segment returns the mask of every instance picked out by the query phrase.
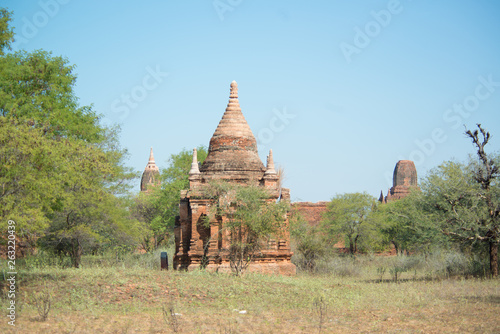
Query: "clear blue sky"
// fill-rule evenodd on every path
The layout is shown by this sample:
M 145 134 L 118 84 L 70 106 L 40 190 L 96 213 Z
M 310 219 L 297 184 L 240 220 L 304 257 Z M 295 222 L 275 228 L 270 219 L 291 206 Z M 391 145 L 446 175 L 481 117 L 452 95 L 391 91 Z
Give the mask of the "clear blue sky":
M 157 165 L 164 168 L 171 154 L 203 144 L 207 145 L 226 107 L 230 82 L 235 79 L 239 85 L 239 100 L 244 114 L 259 143 L 259 153 L 263 162 L 271 147 L 277 164 L 286 168 L 285 186 L 291 188 L 292 200 L 313 201 L 328 200 L 337 193 L 366 191 L 375 196 L 391 187 L 393 168 L 399 159 L 414 159 L 420 178 L 430 169 L 449 159 L 465 160 L 474 149 L 462 130 L 481 122 L 493 135 L 488 151 L 499 151 L 500 141 L 500 1 L 355 1 L 335 0 L 313 1 L 265 0 L 101 1 L 52 0 L 30 1 L 4 0 L 1 4 L 14 12 L 14 24 L 18 40 L 14 49 L 44 49 L 66 57 L 77 66 L 78 79 L 76 90 L 82 105 L 92 104 L 106 123 L 118 123 L 122 126 L 121 143 L 130 153 L 128 164 L 137 170 L 143 170 L 148 161 L 149 147 L 153 146 Z

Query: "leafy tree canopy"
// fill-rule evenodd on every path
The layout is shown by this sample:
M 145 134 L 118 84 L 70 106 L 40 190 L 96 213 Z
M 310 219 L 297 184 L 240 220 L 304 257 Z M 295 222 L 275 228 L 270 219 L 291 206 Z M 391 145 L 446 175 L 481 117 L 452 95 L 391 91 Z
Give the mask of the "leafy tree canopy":
M 146 251 L 152 251 L 163 242 L 167 240 L 175 224 L 175 217 L 179 215 L 179 211 L 178 207 L 180 198 L 180 191 L 189 188 L 189 183 L 188 176 L 192 161 L 192 152 L 184 149 L 181 152 L 171 155 L 168 161 L 168 167 L 160 170 L 160 175 L 161 185 L 158 187 L 153 187 L 147 192 L 139 193 L 135 200 L 133 211 L 134 217 L 145 223 L 148 227 L 149 233 L 144 236 L 142 244 Z M 197 147 L 197 157 L 199 162 L 203 163 L 207 155 L 207 150 L 204 146 Z
M 397 253 L 419 251 L 426 252 L 430 251 L 435 247 L 441 248 L 446 245 L 446 239 L 444 238 L 434 220 L 425 212 L 422 200 L 422 192 L 414 188 L 407 197 L 397 200 L 391 201 L 383 205 L 378 206 L 376 211 L 373 212 L 373 218 L 378 221 L 378 225 L 386 243 L 393 243 Z
M 498 276 L 498 259 L 497 254 L 500 241 L 500 186 L 499 179 L 500 173 L 499 168 L 500 158 L 498 154 L 485 154 L 484 147 L 490 139 L 490 134 L 478 124 L 478 130 L 473 132 L 469 130 L 465 132 L 477 148 L 478 160 L 471 158 L 467 164 L 450 161 L 444 163 L 431 171 L 422 183 L 423 198 L 426 210 L 437 224 L 443 234 L 462 244 L 471 246 L 481 243 L 487 244 L 489 248 L 488 252 L 490 257 L 490 269 L 493 276 Z
M 370 235 L 373 235 L 374 229 L 373 221 L 369 217 L 375 205 L 375 198 L 366 193 L 349 193 L 336 195 L 327 206 L 327 212 L 324 220 L 322 226 L 326 233 L 332 238 L 344 237 L 348 240 L 350 253 L 354 254 L 357 250 L 358 243 L 361 239 L 370 240 Z
M 0 215 L 5 219 L 15 219 L 18 223 L 23 236 L 32 236 L 33 240 L 45 234 L 44 245 L 53 249 L 63 247 L 65 253 L 71 255 L 75 266 L 79 266 L 79 256 L 86 250 L 84 240 L 91 241 L 100 247 L 104 240 L 112 240 L 104 236 L 114 231 L 115 237 L 126 230 L 127 225 L 123 219 L 127 214 L 122 202 L 116 196 L 127 192 L 127 181 L 136 176 L 123 163 L 126 152 L 119 147 L 117 139 L 117 128 L 106 128 L 99 123 L 99 118 L 90 106 L 79 106 L 74 90 L 75 81 L 74 68 L 67 59 L 56 57 L 45 51 L 7 53 L 13 36 L 12 29 L 8 27 L 12 14 L 4 9 L 0 9 L 0 148 Z M 57 243 L 47 242 L 52 237 Z M 129 220 L 130 225 L 134 225 L 134 220 Z
M 6 49 L 9 50 L 11 49 L 10 45 L 14 40 L 14 35 L 13 28 L 9 26 L 11 19 L 11 12 L 9 12 L 4 8 L 0 8 L 0 56 L 4 55 Z

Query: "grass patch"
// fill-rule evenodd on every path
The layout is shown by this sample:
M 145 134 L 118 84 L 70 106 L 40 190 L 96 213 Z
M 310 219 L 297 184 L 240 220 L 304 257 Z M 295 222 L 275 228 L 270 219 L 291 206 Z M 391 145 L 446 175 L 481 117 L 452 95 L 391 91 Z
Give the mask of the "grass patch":
M 79 269 L 63 269 L 57 266 L 19 268 L 18 297 L 23 306 L 17 315 L 16 328 L 7 325 L 5 290 L 1 293 L 2 332 L 65 333 L 163 333 L 167 332 L 190 333 L 315 333 L 376 332 L 426 333 L 449 332 L 472 332 L 491 333 L 500 332 L 498 317 L 500 310 L 500 280 L 468 279 L 440 276 L 428 280 L 425 268 L 408 260 L 417 271 L 408 270 L 400 273 L 397 282 L 387 272 L 381 281 L 377 268 L 393 265 L 394 258 L 367 257 L 346 259 L 346 266 L 354 268 L 355 274 L 316 274 L 300 273 L 294 277 L 287 277 L 251 274 L 238 277 L 201 271 L 185 272 L 162 271 L 146 263 L 151 256 L 146 254 L 143 262 L 129 261 L 118 263 L 93 260 L 93 264 Z M 43 291 L 49 291 L 51 299 L 50 314 L 44 322 L 36 321 L 39 316 L 37 307 L 30 296 L 38 295 Z

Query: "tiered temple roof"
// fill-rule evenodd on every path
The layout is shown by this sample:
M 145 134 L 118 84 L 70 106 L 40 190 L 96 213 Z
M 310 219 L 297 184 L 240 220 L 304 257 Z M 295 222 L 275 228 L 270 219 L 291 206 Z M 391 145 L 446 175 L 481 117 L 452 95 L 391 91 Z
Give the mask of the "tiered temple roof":
M 215 131 L 210 141 L 208 153 L 207 157 L 200 169 L 204 179 L 222 179 L 261 180 L 266 170 L 258 155 L 257 142 L 249 126 L 242 113 L 238 99 L 238 87 L 236 81 L 231 82 L 230 96 L 229 101 L 224 114 Z

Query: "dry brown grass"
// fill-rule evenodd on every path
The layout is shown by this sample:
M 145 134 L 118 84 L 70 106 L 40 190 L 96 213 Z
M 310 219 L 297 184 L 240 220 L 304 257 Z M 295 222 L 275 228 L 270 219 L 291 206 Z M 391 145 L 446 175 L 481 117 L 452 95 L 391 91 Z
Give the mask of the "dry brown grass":
M 438 281 L 404 280 L 398 283 L 390 282 L 377 283 L 375 279 L 301 275 L 291 278 L 254 275 L 248 275 L 241 278 L 200 272 L 186 273 L 133 269 L 96 269 L 51 269 L 33 270 L 21 274 L 19 295 L 25 305 L 18 314 L 15 329 L 7 325 L 7 318 L 3 316 L 0 331 L 4 333 L 169 333 L 174 331 L 164 317 L 163 310 L 173 305 L 180 327 L 180 333 L 318 333 L 320 321 L 313 305 L 321 297 L 328 306 L 322 326 L 322 333 L 500 333 L 500 280 L 452 279 Z M 51 289 L 53 303 L 48 319 L 44 322 L 35 321 L 38 314 L 34 305 L 30 304 L 29 296 L 43 289 Z M 2 299 L 2 310 L 6 309 L 6 300 Z

